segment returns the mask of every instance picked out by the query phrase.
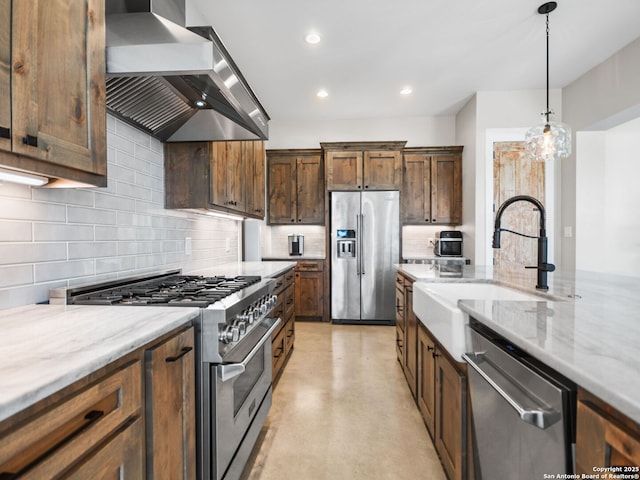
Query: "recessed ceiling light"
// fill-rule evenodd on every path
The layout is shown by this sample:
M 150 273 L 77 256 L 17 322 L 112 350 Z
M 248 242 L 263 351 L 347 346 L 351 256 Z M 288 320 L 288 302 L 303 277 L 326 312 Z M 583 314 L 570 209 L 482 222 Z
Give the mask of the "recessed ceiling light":
M 325 98 L 328 97 L 328 92 L 326 90 L 322 89 L 317 92 L 317 96 L 321 98 Z
M 205 107 L 206 103 L 204 100 L 197 100 L 196 99 L 195 104 L 198 108 L 202 108 Z
M 321 41 L 321 37 L 318 33 L 312 32 L 313 33 L 309 33 L 305 38 L 305 41 L 310 44 L 317 44 Z
M 410 95 L 412 92 L 412 88 L 409 86 L 404 86 L 400 92 L 401 95 Z

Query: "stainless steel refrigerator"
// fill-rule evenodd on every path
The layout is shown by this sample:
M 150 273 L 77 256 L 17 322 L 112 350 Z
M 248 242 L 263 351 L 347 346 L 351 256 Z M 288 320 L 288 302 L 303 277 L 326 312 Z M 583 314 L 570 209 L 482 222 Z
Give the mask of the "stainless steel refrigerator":
M 399 214 L 399 191 L 377 191 L 373 192 L 331 192 L 331 315 L 333 323 L 395 324 L 395 273 L 393 265 L 399 262 L 400 223 Z

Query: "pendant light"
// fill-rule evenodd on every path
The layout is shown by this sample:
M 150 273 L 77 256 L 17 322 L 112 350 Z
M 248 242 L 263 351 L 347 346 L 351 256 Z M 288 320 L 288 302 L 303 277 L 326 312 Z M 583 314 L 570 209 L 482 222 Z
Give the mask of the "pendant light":
M 541 124 L 535 126 L 528 130 L 525 136 L 526 146 L 526 153 L 533 159 L 539 161 L 547 161 L 557 159 L 567 158 L 571 152 L 571 130 L 569 126 L 563 123 L 551 121 L 550 118 L 553 113 L 549 107 L 549 13 L 555 10 L 557 6 L 557 2 L 548 2 L 538 7 L 538 13 L 546 16 L 546 110 L 542 115 L 543 119 Z

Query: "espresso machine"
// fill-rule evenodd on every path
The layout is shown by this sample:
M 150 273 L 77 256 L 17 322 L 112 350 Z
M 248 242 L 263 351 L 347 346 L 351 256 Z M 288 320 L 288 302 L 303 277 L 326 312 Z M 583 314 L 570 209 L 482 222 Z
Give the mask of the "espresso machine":
M 300 234 L 288 234 L 288 241 L 289 255 L 294 256 L 299 256 L 303 255 L 304 251 L 304 236 Z

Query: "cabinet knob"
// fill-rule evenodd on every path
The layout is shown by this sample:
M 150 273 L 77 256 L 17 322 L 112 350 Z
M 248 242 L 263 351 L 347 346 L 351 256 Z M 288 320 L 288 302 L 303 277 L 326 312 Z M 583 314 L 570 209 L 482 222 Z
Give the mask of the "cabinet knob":
M 295 222 L 295 219 L 293 218 L 292 217 L 291 222 Z
M 301 222 L 302 221 L 300 217 L 298 220 L 298 222 Z
M 434 218 L 433 217 L 432 222 L 436 222 L 436 218 Z
M 365 189 L 368 189 L 370 187 L 367 185 L 365 185 Z

